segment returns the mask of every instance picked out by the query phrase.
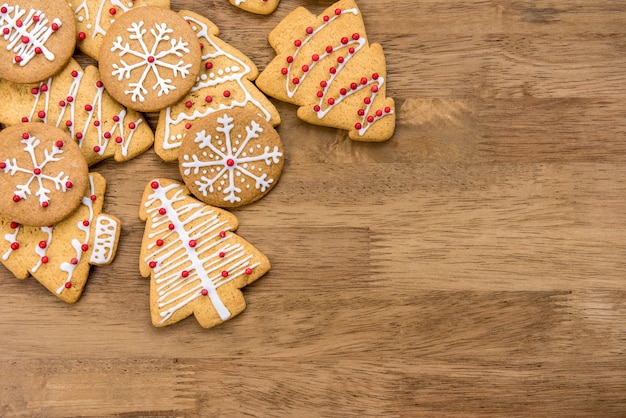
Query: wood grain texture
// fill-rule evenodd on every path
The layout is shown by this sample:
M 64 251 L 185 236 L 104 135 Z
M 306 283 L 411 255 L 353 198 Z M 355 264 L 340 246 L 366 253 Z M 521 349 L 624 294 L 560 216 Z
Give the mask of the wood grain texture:
M 212 330 L 202 330 L 192 318 L 160 330 L 149 325 L 148 280 L 139 276 L 138 255 L 144 225 L 136 214 L 144 185 L 155 176 L 179 178 L 176 165 L 161 162 L 152 151 L 123 165 L 107 160 L 93 168 L 109 180 L 104 211 L 121 218 L 123 229 L 117 258 L 111 266 L 94 269 L 82 299 L 75 306 L 62 303 L 31 278 L 21 282 L 0 267 L 0 416 L 295 416 L 624 416 L 626 412 L 626 62 L 626 3 L 611 1 L 529 1 L 359 0 L 370 40 L 382 44 L 388 61 L 388 95 L 397 100 L 397 131 L 390 141 L 378 144 L 352 143 L 344 132 L 298 122 L 294 106 L 277 102 L 286 157 L 283 175 L 273 191 L 257 203 L 235 211 L 240 221 L 239 234 L 263 251 L 272 261 L 272 271 L 243 291 L 249 307 L 243 314 Z M 171 0 L 174 10 L 189 9 L 207 16 L 219 26 L 222 39 L 243 51 L 262 69 L 274 55 L 266 40 L 267 33 L 293 8 L 302 5 L 318 14 L 333 1 L 284 0 L 272 16 L 255 16 L 236 9 L 226 1 Z

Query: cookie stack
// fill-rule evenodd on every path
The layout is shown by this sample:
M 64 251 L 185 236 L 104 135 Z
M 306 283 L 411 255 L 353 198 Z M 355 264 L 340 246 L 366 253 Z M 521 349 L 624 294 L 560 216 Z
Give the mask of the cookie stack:
M 111 263 L 116 251 L 120 225 L 115 217 L 101 214 L 106 180 L 87 168 L 108 157 L 122 163 L 152 148 L 166 162 L 178 162 L 182 181 L 154 179 L 147 183 L 139 208 L 139 215 L 146 223 L 139 262 L 141 275 L 151 278 L 150 307 L 154 326 L 170 325 L 194 314 L 202 326 L 212 328 L 246 309 L 240 289 L 264 275 L 271 267 L 268 258 L 235 233 L 238 221 L 227 209 L 248 205 L 269 193 L 280 177 L 284 161 L 283 145 L 275 128 L 280 122 L 280 114 L 263 93 L 300 105 L 298 117 L 311 123 L 347 129 L 352 140 L 379 141 L 390 138 L 395 122 L 393 100 L 385 97 L 385 63 L 380 46 L 367 43 L 360 13 L 353 0 L 341 0 L 318 17 L 299 7 L 268 36 L 278 55 L 260 75 L 252 60 L 218 38 L 219 30 L 209 19 L 189 11 L 172 12 L 168 0 L 147 0 L 138 4 L 106 0 L 86 0 L 68 4 L 59 0 L 13 0 L 0 6 L 0 100 L 11 105 L 0 107 L 0 123 L 8 127 L 0 133 L 4 146 L 0 153 L 0 259 L 19 279 L 32 275 L 63 300 L 72 303 L 80 297 L 91 266 Z M 264 15 L 274 10 L 279 1 L 231 0 L 234 5 Z M 75 47 L 99 62 L 84 69 L 71 58 Z M 153 132 L 142 112 L 158 112 L 160 117 Z

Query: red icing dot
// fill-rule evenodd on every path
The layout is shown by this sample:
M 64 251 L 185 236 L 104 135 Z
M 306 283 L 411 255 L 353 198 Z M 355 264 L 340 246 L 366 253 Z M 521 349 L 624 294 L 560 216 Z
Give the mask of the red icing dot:
M 281 74 L 283 75 L 287 75 L 288 73 L 288 69 L 284 67 L 281 70 Z
M 159 208 L 159 214 L 164 215 L 165 215 L 167 211 L 166 210 L 165 208 Z
M 40 119 L 44 119 L 46 116 L 46 112 L 42 110 L 38 111 L 38 114 L 37 114 Z
M 29 37 L 25 36 L 22 36 L 21 41 L 24 44 L 28 44 L 30 41 Z
M 348 49 L 348 51 L 350 54 L 354 54 L 355 52 L 355 48 L 351 47 Z
M 23 123 L 29 122 L 29 121 L 28 117 L 23 117 L 22 120 Z
M 40 90 L 43 92 L 47 92 L 48 90 L 48 86 L 46 84 L 42 84 L 40 87 Z
M 317 97 L 320 98 L 322 98 L 324 94 L 323 91 L 318 91 L 317 93 Z
M 68 289 L 72 287 L 72 283 L 70 282 L 66 282 L 64 285 L 64 287 Z
M 341 15 L 342 12 L 341 9 L 337 8 L 337 10 L 336 8 L 334 12 L 335 14 L 336 15 Z
M 374 85 L 371 90 L 373 93 L 377 93 L 379 89 L 380 88 L 376 85 Z
M 207 289 L 203 289 L 202 288 L 201 293 L 203 296 L 207 296 L 208 295 L 208 291 Z
M 293 56 L 288 56 L 286 59 L 286 60 L 288 63 L 292 63 L 294 59 Z
M 376 112 L 376 116 L 379 117 L 380 117 L 384 114 L 383 113 L 381 110 L 377 110 Z
M 347 89 L 343 88 L 340 89 L 340 94 L 343 95 L 347 94 Z
M 225 256 L 225 252 L 220 252 L 219 255 L 220 258 L 224 258 Z
M 190 240 L 188 244 L 190 248 L 191 246 L 192 248 L 196 246 L 197 245 L 197 241 L 195 240 Z
M 191 108 L 193 105 L 192 101 L 187 101 L 186 100 L 185 105 L 187 108 Z
M 327 87 L 327 82 L 324 80 L 323 79 L 320 83 L 320 87 L 324 88 Z
M 352 35 L 352 39 L 354 40 L 358 40 L 360 37 L 361 36 L 357 33 L 355 33 Z
M 93 150 L 95 153 L 99 153 L 101 151 L 101 147 L 97 145 L 96 144 L 93 148 Z
M 292 79 L 292 83 L 295 85 L 299 84 L 300 81 L 299 78 L 295 77 Z
M 78 264 L 78 259 L 76 258 L 72 258 L 70 261 L 70 263 L 74 265 Z
M 186 123 L 185 125 L 185 129 L 190 129 L 192 127 L 191 123 Z
M 18 27 L 22 27 L 23 23 L 22 20 L 17 20 L 16 22 L 16 26 Z
M 104 138 L 109 139 L 111 138 L 111 133 L 109 132 L 105 132 L 103 135 Z
M 6 162 L 0 162 L 0 169 L 5 169 L 7 165 L 6 166 Z
M 307 27 L 305 31 L 306 31 L 306 33 L 310 35 L 311 34 L 312 34 L 314 30 L 313 29 L 312 27 Z
M 34 50 L 35 53 L 37 54 L 41 54 L 43 52 L 41 48 L 40 47 L 36 47 Z
M 155 60 L 156 59 L 152 56 L 148 56 L 147 59 L 147 60 L 149 63 L 153 63 Z
M 91 195 L 90 198 L 91 201 L 93 201 L 97 200 L 97 196 L 95 195 Z
M 156 267 L 157 263 L 154 261 L 150 261 L 148 265 L 149 265 L 150 268 L 154 269 Z
M 51 28 L 53 31 L 57 31 L 59 29 L 59 25 L 57 23 L 53 23 L 51 26 Z
M 136 128 L 136 124 L 134 122 L 130 122 L 128 126 L 131 130 Z
M 222 277 L 228 277 L 229 274 L 228 271 L 224 270 L 221 273 Z
M 65 185 L 67 186 L 65 187 L 69 189 L 73 188 L 73 183 L 71 181 L 67 181 Z
M 355 125 L 355 129 L 359 130 L 363 128 L 362 127 L 361 123 L 356 123 Z
M 205 64 L 205 69 L 209 70 L 212 69 L 213 65 L 212 62 L 208 62 L 208 60 Z
M 73 123 L 72 122 L 71 120 L 67 120 L 65 123 L 65 124 L 67 127 L 71 127 Z
M 252 274 L 253 271 L 252 268 L 246 268 L 245 270 L 245 274 L 248 275 Z
M 39 22 L 40 18 L 40 16 L 38 15 L 36 15 L 32 17 L 32 20 L 35 22 Z
M 365 110 L 363 109 L 359 109 L 357 112 L 358 115 L 360 116 L 364 116 L 365 112 Z
M 117 11 L 116 10 L 116 9 L 112 7 L 112 8 L 109 9 L 109 14 L 114 15 L 115 15 Z
M 205 98 L 205 102 L 207 103 L 211 103 L 213 99 L 212 100 L 212 96 L 208 95 Z
M 389 107 L 385 107 L 384 110 L 385 113 L 389 113 L 391 112 L 391 108 Z
M 72 96 L 68 96 L 66 99 L 67 102 L 69 103 L 73 102 L 74 98 Z
M 303 65 L 302 67 L 302 71 L 306 73 L 307 72 L 309 71 L 309 66 L 307 65 Z
M 75 78 L 78 76 L 78 71 L 74 70 L 72 71 L 71 72 L 71 76 Z
M 89 249 L 89 248 L 88 244 L 82 244 L 81 246 L 81 250 L 84 252 L 88 251 Z
M 332 106 L 332 104 L 333 106 L 335 102 L 334 98 L 330 97 L 332 98 L 330 98 L 327 100 L 328 104 Z
M 158 189 L 159 187 L 159 183 L 157 181 L 153 181 L 152 183 L 151 181 L 151 188 L 154 189 Z
M 352 90 L 356 90 L 358 86 L 356 83 L 352 83 L 351 82 L 350 87 Z
M 349 41 L 350 40 L 346 37 L 342 37 L 341 39 L 341 43 L 344 45 L 346 45 Z
M 93 124 L 95 127 L 99 127 L 101 123 L 100 122 L 99 120 L 95 120 L 93 123 Z
M 15 251 L 19 249 L 20 245 L 18 242 L 12 242 L 10 246 L 13 251 Z
M 16 195 L 14 195 L 12 199 L 13 199 L 14 202 L 19 202 L 21 200 L 20 196 Z
M 172 223 L 171 222 L 168 226 L 169 231 L 170 230 L 174 230 L 175 229 L 175 225 Z
M 319 60 L 319 55 L 317 54 L 313 54 L 312 57 L 312 61 L 316 61 L 315 62 Z
M 83 136 L 82 132 L 77 132 L 75 135 L 76 139 L 80 139 L 79 140 L 83 138 Z
M 26 140 L 30 137 L 28 133 L 23 133 L 22 135 L 22 139 Z
M 6 6 L 2 6 L 0 9 L 0 12 L 4 14 L 5 12 L 6 14 L 8 10 Z
M 333 51 L 333 47 L 329 45 L 330 46 L 327 46 L 325 50 L 326 50 L 327 53 L 332 53 Z
M 220 237 L 223 238 L 226 236 L 226 231 L 220 231 L 219 234 Z
M 323 20 L 324 22 L 328 22 L 330 18 L 328 17 L 330 16 L 325 15 L 324 17 L 323 15 Z
M 378 73 L 374 73 L 372 76 L 373 81 L 374 80 L 378 80 L 379 76 L 379 74 Z
M 181 272 L 181 276 L 184 278 L 187 278 L 189 276 L 189 272 L 186 270 L 185 270 Z
M 49 206 L 49 202 L 45 201 L 41 203 L 41 205 L 43 208 L 47 208 Z
M 47 256 L 43 256 L 41 259 L 41 263 L 43 264 L 47 264 L 49 261 L 49 257 Z
M 36 175 L 40 175 L 41 173 L 41 169 L 39 168 L 35 168 L 33 171 L 34 174 Z
M 299 47 L 303 44 L 302 43 L 301 40 L 295 40 L 294 42 L 294 46 Z
M 367 97 L 365 98 L 364 99 L 364 103 L 368 105 L 371 103 L 371 98 Z
M 31 89 L 31 94 L 35 95 L 39 94 L 39 88 L 35 87 Z
M 78 38 L 81 40 L 85 40 L 86 38 L 86 33 L 81 31 L 81 32 L 78 33 Z
M 230 167 L 234 166 L 235 165 L 235 161 L 233 159 L 229 159 L 226 161 L 226 165 Z
M 370 115 L 370 116 L 367 117 L 367 119 L 368 123 L 372 123 L 374 121 L 374 117 Z
M 84 224 L 82 225 L 86 227 L 90 225 L 90 221 L 89 220 L 85 220 L 81 223 Z
M 97 88 L 103 88 L 104 86 L 103 82 L 99 80 L 98 80 L 95 85 L 96 85 Z
M 38 244 L 39 248 L 44 249 L 47 247 L 47 242 L 45 241 L 40 241 Z
M 4 34 L 7 35 L 11 32 L 10 31 L 9 28 L 4 28 L 3 31 Z
M 19 226 L 20 225 L 16 222 L 11 222 L 10 225 L 11 228 L 14 229 L 18 228 Z
M 337 72 L 337 68 L 335 67 L 330 67 L 329 71 L 331 74 L 335 74 Z
M 344 61 L 344 57 L 341 56 L 337 58 L 337 62 L 340 64 L 342 64 Z
M 368 81 L 367 78 L 363 77 L 360 79 L 360 83 L 363 85 L 367 84 Z
M 86 104 L 84 107 L 85 111 L 89 112 L 93 110 L 93 108 L 91 104 Z
M 123 142 L 123 138 L 121 136 L 117 136 L 115 139 L 115 141 L 117 144 L 121 144 Z
M 223 93 L 223 96 L 227 98 L 230 97 L 231 93 L 229 90 L 225 90 Z
M 321 109 L 322 108 L 318 105 L 315 105 L 313 109 L 315 112 L 319 112 Z
M 114 115 L 112 118 L 113 121 L 117 123 L 118 121 L 119 123 L 120 119 L 119 115 Z
M 164 245 L 164 241 L 162 239 L 158 239 L 156 242 L 157 247 L 158 246 L 162 246 Z
M 60 100 L 62 101 L 59 101 L 59 105 L 60 107 L 64 107 L 66 106 L 66 102 L 64 100 Z

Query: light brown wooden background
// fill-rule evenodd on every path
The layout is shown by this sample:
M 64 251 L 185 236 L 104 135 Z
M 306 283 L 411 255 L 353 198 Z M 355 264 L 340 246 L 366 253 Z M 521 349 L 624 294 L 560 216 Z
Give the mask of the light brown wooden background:
M 394 138 L 383 144 L 353 143 L 342 132 L 303 124 L 296 119 L 294 106 L 277 103 L 283 122 L 279 129 L 286 149 L 286 166 L 277 188 L 258 203 L 237 211 L 240 234 L 270 256 L 273 268 L 268 275 L 243 291 L 249 307 L 242 315 L 215 329 L 204 330 L 191 318 L 162 330 L 151 327 L 148 309 L 148 281 L 138 274 L 138 255 L 143 226 L 137 215 L 140 193 L 153 176 L 179 178 L 176 166 L 160 162 L 152 150 L 130 163 L 105 162 L 93 168 L 108 178 L 106 211 L 122 219 L 123 231 L 116 261 L 107 268 L 95 268 L 82 299 L 74 306 L 59 301 L 34 280 L 18 281 L 0 267 L 0 416 L 197 416 L 472 416 L 625 416 L 626 412 L 626 2 L 616 1 L 359 0 L 371 42 L 381 42 L 388 60 L 388 94 L 397 100 L 398 124 Z M 274 55 L 265 36 L 290 10 L 302 4 L 318 14 L 333 1 L 283 0 L 278 10 L 266 18 L 235 10 L 226 0 L 172 0 L 173 9 L 187 8 L 210 17 L 221 29 L 221 38 L 243 51 L 262 69 Z

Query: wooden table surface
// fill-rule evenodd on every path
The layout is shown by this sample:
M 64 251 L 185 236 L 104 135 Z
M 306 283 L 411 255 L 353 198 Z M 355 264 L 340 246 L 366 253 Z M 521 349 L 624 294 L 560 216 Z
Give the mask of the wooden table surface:
M 192 317 L 161 330 L 150 325 L 148 302 L 149 281 L 138 274 L 138 254 L 144 225 L 137 216 L 141 191 L 153 176 L 180 178 L 175 164 L 162 163 L 152 150 L 128 163 L 103 162 L 92 168 L 109 179 L 105 212 L 118 216 L 124 225 L 117 257 L 111 266 L 94 268 L 83 298 L 73 306 L 58 300 L 33 279 L 18 281 L 0 266 L 0 416 L 362 416 L 625 416 L 626 404 L 626 3 L 615 1 L 358 0 L 371 42 L 382 43 L 388 62 L 388 95 L 397 100 L 397 130 L 389 142 L 373 144 L 351 142 L 343 131 L 304 124 L 295 117 L 296 106 L 275 102 L 283 120 L 279 128 L 285 147 L 286 164 L 277 188 L 256 204 L 234 211 L 240 220 L 239 234 L 269 256 L 273 270 L 243 291 L 249 307 L 242 315 L 214 329 L 203 330 Z M 221 38 L 247 54 L 262 70 L 274 56 L 266 35 L 294 7 L 302 5 L 319 14 L 333 1 L 283 0 L 274 15 L 257 16 L 237 10 L 225 0 L 172 0 L 172 9 L 190 9 L 211 18 L 221 29 Z

